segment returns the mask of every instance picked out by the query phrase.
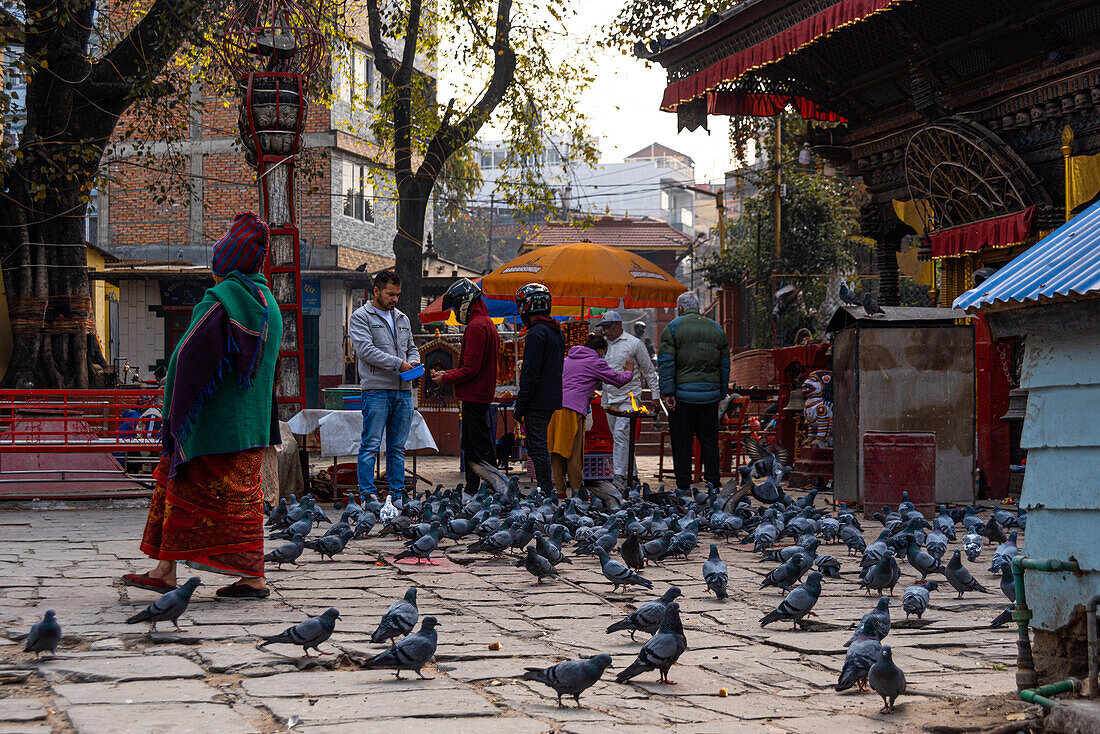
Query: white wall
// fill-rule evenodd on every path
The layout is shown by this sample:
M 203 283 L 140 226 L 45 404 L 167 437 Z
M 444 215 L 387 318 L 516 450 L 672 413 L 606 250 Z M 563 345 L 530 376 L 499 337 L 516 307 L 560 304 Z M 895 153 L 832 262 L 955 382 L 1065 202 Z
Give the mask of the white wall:
M 344 370 L 344 337 L 347 331 L 350 314 L 348 310 L 345 285 L 343 281 L 326 279 L 321 282 L 321 313 L 319 321 L 319 375 L 342 375 Z
M 164 357 L 165 321 L 149 310 L 149 306 L 159 306 L 161 302 L 159 283 L 151 280 L 125 280 L 120 282 L 119 303 L 119 355 L 121 368 L 128 362 L 133 369 L 137 369 L 143 379 L 150 379 L 157 360 Z

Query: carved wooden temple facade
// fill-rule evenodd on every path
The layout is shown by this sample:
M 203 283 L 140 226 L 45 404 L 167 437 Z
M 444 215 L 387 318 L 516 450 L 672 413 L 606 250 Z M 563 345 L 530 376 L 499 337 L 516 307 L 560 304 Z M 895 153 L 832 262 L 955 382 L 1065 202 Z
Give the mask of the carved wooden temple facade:
M 833 161 L 864 182 L 870 199 L 861 211 L 862 234 L 876 240 L 880 303 L 896 306 L 899 297 L 897 256 L 904 243 L 917 243 L 922 258 L 932 258 L 936 269 L 934 293 L 944 307 L 971 287 L 975 269 L 1000 266 L 1068 218 L 1066 209 L 1084 207 L 1096 194 L 1066 198 L 1067 157 L 1100 153 L 1100 6 L 1091 0 L 743 0 L 677 37 L 637 45 L 636 54 L 665 66 L 669 80 L 660 105 L 691 130 L 711 115 L 770 116 L 791 108 L 813 121 L 807 140 L 815 154 Z M 1014 379 L 1010 345 L 993 343 L 981 322 L 976 329 L 979 457 L 1006 453 L 1007 426 L 1000 423 Z M 1007 460 L 985 461 L 988 496 L 1001 496 L 1008 484 Z M 1070 128 L 1073 142 L 1063 146 L 1063 130 Z

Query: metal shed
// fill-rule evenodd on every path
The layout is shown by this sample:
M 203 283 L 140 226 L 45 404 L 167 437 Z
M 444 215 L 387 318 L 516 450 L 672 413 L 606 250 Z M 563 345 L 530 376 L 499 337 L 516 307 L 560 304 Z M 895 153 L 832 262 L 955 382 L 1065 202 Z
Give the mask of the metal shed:
M 864 438 L 869 432 L 935 433 L 935 502 L 968 503 L 975 499 L 974 333 L 965 312 L 940 308 L 884 307 L 885 315 L 867 316 L 862 308 L 845 306 L 836 311 L 826 330 L 833 334 L 834 402 L 834 497 L 850 503 L 862 503 L 865 497 Z

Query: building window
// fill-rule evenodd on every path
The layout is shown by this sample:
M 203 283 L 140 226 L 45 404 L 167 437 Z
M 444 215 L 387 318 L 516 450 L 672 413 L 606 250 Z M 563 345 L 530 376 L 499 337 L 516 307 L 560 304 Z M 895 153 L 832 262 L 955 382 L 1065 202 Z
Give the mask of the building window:
M 344 215 L 365 222 L 373 222 L 373 183 L 370 170 L 367 166 L 347 161 L 343 161 Z
M 84 235 L 85 241 L 92 245 L 98 245 L 98 193 L 97 189 L 93 188 L 90 193 L 84 220 Z
M 338 63 L 337 75 L 338 79 L 337 90 L 338 99 L 358 109 L 365 110 L 369 108 L 373 99 L 373 63 L 370 54 L 363 46 L 353 46 L 341 53 Z

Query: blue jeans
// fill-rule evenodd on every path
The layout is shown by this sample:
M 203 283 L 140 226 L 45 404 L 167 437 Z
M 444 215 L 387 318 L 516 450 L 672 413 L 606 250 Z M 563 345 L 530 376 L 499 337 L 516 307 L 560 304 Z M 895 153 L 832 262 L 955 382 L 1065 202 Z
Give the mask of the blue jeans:
M 363 429 L 358 461 L 358 479 L 360 490 L 369 494 L 375 494 L 374 474 L 377 457 L 381 444 L 383 429 L 386 434 L 386 471 L 391 493 L 402 494 L 404 490 L 405 465 L 404 448 L 411 427 L 413 411 L 410 390 L 363 390 Z

